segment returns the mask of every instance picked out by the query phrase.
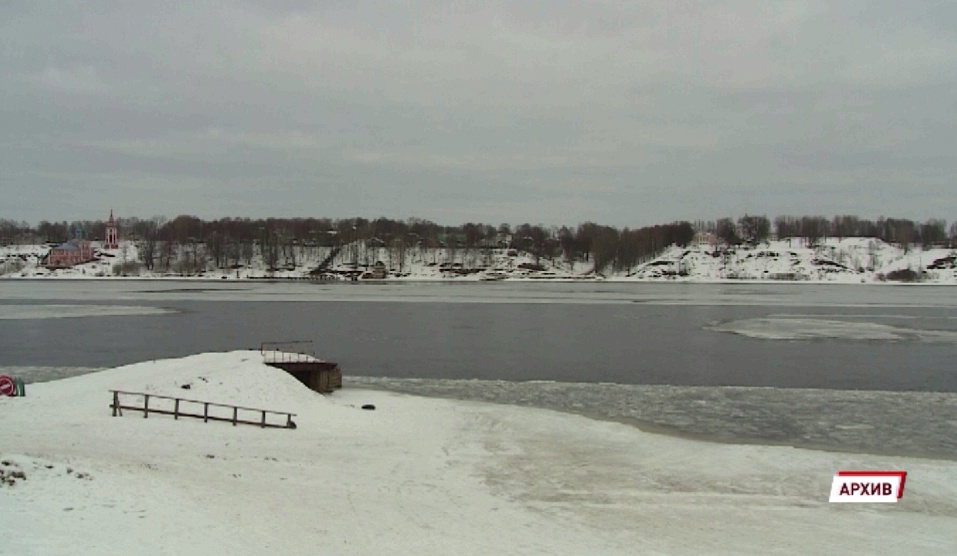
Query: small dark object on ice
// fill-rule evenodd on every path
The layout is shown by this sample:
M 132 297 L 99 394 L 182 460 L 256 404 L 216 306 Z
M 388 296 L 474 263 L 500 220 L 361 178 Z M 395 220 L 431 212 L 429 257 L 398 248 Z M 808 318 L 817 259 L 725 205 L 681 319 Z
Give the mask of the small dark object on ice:
M 185 390 L 191 389 L 191 384 L 185 384 L 180 387 L 183 389 L 187 389 Z
M 16 469 L 18 470 L 8 471 L 0 470 L 0 485 L 5 483 L 10 486 L 15 486 L 17 480 L 26 480 L 26 475 L 22 470 Z
M 361 405 L 361 409 L 366 410 L 376 410 L 375 405 L 371 404 L 366 404 L 362 406 Z

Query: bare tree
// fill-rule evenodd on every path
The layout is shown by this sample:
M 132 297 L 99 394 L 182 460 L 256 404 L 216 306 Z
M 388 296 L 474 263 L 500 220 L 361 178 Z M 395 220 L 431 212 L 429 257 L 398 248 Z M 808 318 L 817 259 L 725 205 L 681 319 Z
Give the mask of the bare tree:
M 599 273 L 603 272 L 608 266 L 616 260 L 620 243 L 620 237 L 618 232 L 615 228 L 602 226 L 598 231 L 593 242 L 592 256 L 594 263 L 594 272 Z
M 146 269 L 151 271 L 154 267 L 154 260 L 156 257 L 157 245 L 159 237 L 159 227 L 157 219 L 154 219 L 145 223 L 142 230 L 142 238 L 139 242 L 138 249 L 139 255 Z
M 241 252 L 242 258 L 246 266 L 248 267 L 252 264 L 252 260 L 254 256 L 254 247 L 253 240 L 249 239 L 244 239 L 241 245 Z
M 923 247 L 926 248 L 936 245 L 944 244 L 947 242 L 946 223 L 944 220 L 936 219 L 930 219 L 920 226 L 920 237 Z
M 214 266 L 218 268 L 223 268 L 225 265 L 225 246 L 224 239 L 220 233 L 213 231 L 208 237 L 206 241 L 210 254 L 212 257 Z
M 742 236 L 743 240 L 753 245 L 765 241 L 770 233 L 770 222 L 766 216 L 753 216 L 745 215 L 739 219 L 738 223 Z
M 716 236 L 727 245 L 737 245 L 740 241 L 736 227 L 732 218 L 721 218 L 716 223 Z
M 158 245 L 158 249 L 159 263 L 164 272 L 169 272 L 176 257 L 176 243 L 169 240 L 161 240 Z
M 388 250 L 390 268 L 394 268 L 397 267 L 399 273 L 404 273 L 405 260 L 408 246 L 405 240 L 401 237 L 396 237 L 390 242 Z

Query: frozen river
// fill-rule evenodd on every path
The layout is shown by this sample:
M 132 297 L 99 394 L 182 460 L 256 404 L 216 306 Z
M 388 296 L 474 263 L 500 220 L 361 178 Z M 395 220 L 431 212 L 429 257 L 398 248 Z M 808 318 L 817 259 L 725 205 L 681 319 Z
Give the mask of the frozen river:
M 208 351 L 257 348 L 262 341 L 315 339 L 320 356 L 340 362 L 349 384 L 434 395 L 533 405 L 620 420 L 718 440 L 767 442 L 879 452 L 953 456 L 957 451 L 957 297 L 950 287 L 844 286 L 755 284 L 725 285 L 553 283 L 411 284 L 348 284 L 133 281 L 1 281 L 0 286 L 0 368 L 33 381 L 54 379 L 102 367 Z

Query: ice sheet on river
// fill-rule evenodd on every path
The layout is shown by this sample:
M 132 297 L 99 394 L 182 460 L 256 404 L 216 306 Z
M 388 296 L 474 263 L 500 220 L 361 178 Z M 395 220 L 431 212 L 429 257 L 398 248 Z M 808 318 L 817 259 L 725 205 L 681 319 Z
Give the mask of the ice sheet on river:
M 621 304 L 723 306 L 875 307 L 957 307 L 957 296 L 950 295 L 950 287 L 914 287 L 802 284 L 670 284 L 638 283 L 460 283 L 330 284 L 324 283 L 248 281 L 223 283 L 209 282 L 185 282 L 173 280 L 47 281 L 0 281 L 0 298 L 30 300 L 71 300 L 94 301 L 117 300 L 133 302 L 184 300 L 229 301 L 326 301 L 471 303 L 568 304 Z
M 836 339 L 870 341 L 914 341 L 938 343 L 957 343 L 957 332 L 946 330 L 933 330 L 910 328 L 870 322 L 851 322 L 814 318 L 787 318 L 767 317 L 737 320 L 711 325 L 709 329 L 721 332 L 727 332 L 749 337 L 774 340 L 795 340 Z
M 0 319 L 36 319 L 115 316 L 150 315 L 165 314 L 175 312 L 168 309 L 147 306 L 113 305 L 48 304 L 42 305 L 0 304 Z
M 957 453 L 957 393 L 899 392 L 733 387 L 700 387 L 575 383 L 531 381 L 403 379 L 346 376 L 345 387 L 377 388 L 412 394 L 536 407 L 581 414 L 589 417 L 630 423 L 649 430 L 674 433 L 704 440 L 785 445 L 809 448 L 891 455 L 923 456 L 953 459 Z
M 800 447 L 891 455 L 922 456 L 957 459 L 957 394 L 945 393 L 766 388 L 762 387 L 701 387 L 532 381 L 425 379 L 348 376 L 344 377 L 346 388 L 360 387 L 427 396 L 534 407 L 579 414 L 598 419 L 625 422 L 647 429 L 715 441 L 790 445 Z M 65 367 L 0 367 L 0 372 L 22 377 L 28 383 L 61 379 L 102 370 L 97 368 Z
M 6 374 L 23 379 L 26 384 L 40 383 L 72 377 L 104 370 L 102 367 L 60 366 L 13 366 L 0 364 L 0 374 Z

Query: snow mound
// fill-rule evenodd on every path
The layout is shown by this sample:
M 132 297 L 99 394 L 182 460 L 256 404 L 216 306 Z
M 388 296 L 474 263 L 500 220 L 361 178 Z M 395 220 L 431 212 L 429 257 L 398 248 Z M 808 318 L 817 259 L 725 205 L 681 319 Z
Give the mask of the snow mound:
M 235 351 L 224 353 L 207 353 L 175 359 L 137 363 L 49 383 L 36 390 L 36 396 L 28 399 L 54 399 L 65 395 L 72 399 L 91 397 L 101 400 L 106 399 L 108 390 L 137 392 L 260 409 L 297 413 L 308 410 L 324 400 L 323 396 L 309 389 L 286 371 L 266 365 L 258 351 Z
M 322 398 L 285 371 L 265 364 L 257 351 L 241 351 L 225 354 L 204 354 L 167 362 L 170 367 L 169 375 L 152 376 L 143 388 L 145 392 L 214 401 L 221 403 L 269 409 L 303 408 Z M 124 368 L 130 373 L 141 370 L 137 365 Z M 190 386 L 187 393 L 182 386 Z

